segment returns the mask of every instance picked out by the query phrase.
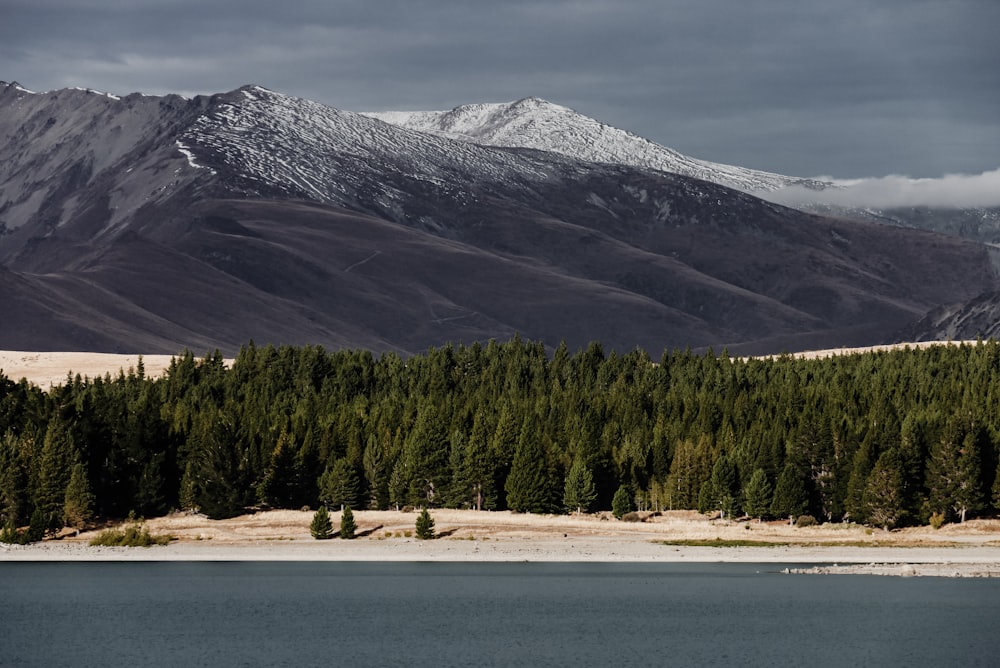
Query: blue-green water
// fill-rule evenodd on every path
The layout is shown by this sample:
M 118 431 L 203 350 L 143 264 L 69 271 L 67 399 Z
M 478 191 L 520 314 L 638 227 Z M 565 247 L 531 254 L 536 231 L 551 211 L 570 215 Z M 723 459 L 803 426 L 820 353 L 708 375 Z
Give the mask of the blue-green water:
M 768 564 L 659 564 L 245 563 L 168 563 L 0 563 L 0 666 L 339 666 L 775 666 L 1000 666 L 1000 580 L 780 575 Z

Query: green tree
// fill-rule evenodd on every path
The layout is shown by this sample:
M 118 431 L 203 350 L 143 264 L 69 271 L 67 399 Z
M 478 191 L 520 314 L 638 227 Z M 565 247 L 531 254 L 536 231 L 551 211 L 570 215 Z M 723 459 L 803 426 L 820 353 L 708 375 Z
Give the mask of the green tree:
M 85 468 L 80 462 L 73 466 L 72 472 L 65 493 L 63 509 L 63 518 L 65 525 L 78 529 L 84 528 L 90 521 L 93 515 L 94 496 L 91 492 Z
M 927 473 L 927 486 L 929 490 L 929 504 L 932 511 L 945 513 L 947 517 L 956 517 L 963 523 L 969 512 L 976 512 L 982 509 L 984 497 L 982 486 L 982 431 L 978 426 L 964 424 L 961 418 L 949 422 L 941 439 L 932 450 Z
M 505 484 L 508 506 L 516 512 L 544 513 L 552 512 L 553 489 L 551 472 L 542 442 L 526 425 L 522 430 L 512 464 L 510 473 Z
M 30 506 L 29 499 L 27 468 L 21 453 L 22 448 L 27 451 L 31 450 L 31 444 L 18 438 L 11 432 L 7 432 L 0 441 L 0 521 L 6 523 L 9 519 L 16 525 L 27 519 Z
M 744 510 L 751 517 L 760 519 L 769 514 L 772 500 L 773 489 L 770 481 L 765 471 L 761 468 L 756 468 L 753 473 L 744 491 Z
M 240 515 L 252 499 L 252 486 L 249 480 L 251 474 L 248 453 L 238 439 L 231 417 L 209 410 L 200 417 L 188 444 L 191 452 L 185 466 L 191 465 L 186 477 L 196 507 L 212 519 L 224 519 Z
M 277 508 L 299 508 L 306 502 L 303 492 L 302 472 L 292 438 L 287 431 L 282 431 L 270 458 L 270 462 L 263 479 L 257 488 L 258 500 L 262 503 Z
M 567 512 L 583 513 L 589 511 L 597 496 L 596 488 L 594 484 L 593 475 L 590 470 L 584 463 L 581 458 L 576 457 L 570 469 L 565 482 L 563 501 Z
M 737 500 L 739 493 L 739 475 L 735 465 L 727 456 L 723 455 L 717 459 L 712 469 L 711 480 L 712 505 L 720 510 L 722 519 L 733 515 L 737 506 Z
M 902 458 L 897 448 L 890 448 L 881 455 L 868 477 L 863 497 L 869 522 L 886 530 L 895 528 L 906 515 L 905 505 L 905 483 Z
M 49 520 L 44 510 L 40 507 L 36 506 L 32 512 L 27 531 L 22 535 L 21 540 L 22 544 L 42 541 L 49 527 Z
M 994 508 L 1000 511 L 1000 463 L 998 463 L 994 479 L 994 483 L 992 487 L 992 497 Z M 1000 457 L 1000 453 L 998 453 L 998 457 Z
M 353 513 L 348 505 L 342 510 L 340 525 L 340 539 L 351 539 L 355 538 L 357 527 Z
M 348 506 L 356 505 L 359 485 L 357 475 L 354 469 L 346 459 L 339 459 L 334 462 L 333 466 L 328 468 L 320 478 L 319 483 L 321 502 L 334 507 L 338 506 L 342 509 Z
M 363 467 L 369 493 L 369 507 L 375 509 L 387 509 L 389 504 L 389 483 L 387 469 L 386 445 L 376 436 L 372 435 L 368 439 L 363 455 Z M 389 440 L 386 433 L 385 441 Z
M 310 532 L 313 538 L 319 540 L 326 540 L 332 538 L 333 532 L 333 526 L 328 512 L 325 506 L 321 505 L 314 514 L 310 526 Z
M 429 540 L 435 538 L 434 521 L 427 509 L 423 508 L 416 521 L 415 527 L 416 533 L 416 537 L 421 540 Z
M 808 498 L 801 474 L 793 464 L 787 463 L 779 475 L 772 499 L 771 508 L 771 514 L 777 517 L 787 517 L 791 520 L 805 512 L 808 506 Z
M 50 420 L 45 436 L 38 465 L 35 507 L 43 513 L 48 530 L 53 530 L 62 526 L 63 512 L 66 490 L 73 467 L 79 460 L 68 427 L 59 419 Z
M 626 514 L 633 510 L 631 489 L 628 485 L 623 484 L 618 487 L 612 499 L 612 512 L 615 518 L 620 520 Z

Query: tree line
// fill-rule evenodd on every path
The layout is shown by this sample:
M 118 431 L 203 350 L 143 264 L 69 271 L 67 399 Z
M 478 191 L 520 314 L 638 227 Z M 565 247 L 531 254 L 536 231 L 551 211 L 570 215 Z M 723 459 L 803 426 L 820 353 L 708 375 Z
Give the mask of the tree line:
M 317 346 L 243 346 L 229 368 L 218 351 L 199 359 L 189 351 L 175 358 L 163 377 L 146 377 L 142 364 L 116 377 L 72 378 L 48 391 L 0 376 L 0 520 L 5 540 L 32 538 L 62 526 L 84 526 L 95 517 L 156 516 L 177 509 L 196 509 L 214 518 L 230 517 L 254 508 L 348 507 L 382 509 L 401 506 L 507 509 L 531 513 L 687 509 L 764 518 L 811 516 L 822 522 L 850 521 L 884 527 L 963 520 L 1000 509 L 1000 345 L 995 341 L 806 359 L 790 357 L 748 358 L 673 350 L 655 361 L 641 350 L 606 354 L 599 342 L 572 353 L 563 345 L 550 352 L 540 343 L 516 339 L 503 343 L 448 345 L 408 358 L 359 350 L 327 351 Z

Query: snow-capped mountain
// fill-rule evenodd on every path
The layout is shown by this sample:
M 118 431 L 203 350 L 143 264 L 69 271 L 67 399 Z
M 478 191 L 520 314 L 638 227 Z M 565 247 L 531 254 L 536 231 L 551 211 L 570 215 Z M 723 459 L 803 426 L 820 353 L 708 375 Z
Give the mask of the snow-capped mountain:
M 500 122 L 454 122 L 449 130 L 418 130 L 252 86 L 197 98 L 108 95 L 80 89 L 33 93 L 15 84 L 0 84 L 0 298 L 5 307 L 0 326 L 0 348 L 175 352 L 180 348 L 236 350 L 243 342 L 307 343 L 414 352 L 447 342 L 523 337 L 578 347 L 598 339 L 608 348 L 658 350 L 709 345 L 753 352 L 878 342 L 935 306 L 965 299 L 996 286 L 989 260 L 982 246 L 919 232 L 807 215 L 711 182 L 608 158 L 616 142 L 635 157 L 634 139 L 606 133 L 601 157 L 473 142 L 453 129 L 505 125 Z
M 823 182 L 699 160 L 583 115 L 571 109 L 533 96 L 515 102 L 505 103 L 463 105 L 448 111 L 419 111 L 365 112 L 369 116 L 398 126 L 486 145 L 513 148 L 527 148 L 554 152 L 584 161 L 625 165 L 668 172 L 708 181 L 746 192 L 766 192 L 793 185 L 822 189 L 831 185 Z

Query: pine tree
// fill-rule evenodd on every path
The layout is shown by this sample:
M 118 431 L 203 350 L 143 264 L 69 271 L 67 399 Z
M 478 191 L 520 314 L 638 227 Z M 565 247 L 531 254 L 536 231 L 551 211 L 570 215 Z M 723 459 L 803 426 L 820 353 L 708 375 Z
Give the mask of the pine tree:
M 84 528 L 92 518 L 93 514 L 94 497 L 90 490 L 90 486 L 85 469 L 81 463 L 76 463 L 73 468 L 65 493 L 63 511 L 63 518 L 66 525 L 78 529 Z
M 355 538 L 357 527 L 351 507 L 346 506 L 341 514 L 340 531 L 340 539 L 351 539 Z
M 302 491 L 302 473 L 292 439 L 287 431 L 282 431 L 271 455 L 269 464 L 263 479 L 257 488 L 258 500 L 262 503 L 277 508 L 299 508 L 306 500 Z
M 313 538 L 319 540 L 326 540 L 332 538 L 333 532 L 333 526 L 328 512 L 325 506 L 321 505 L 314 515 L 310 525 L 310 532 Z
M 0 441 L 0 521 L 12 520 L 16 525 L 28 517 L 29 500 L 27 471 L 20 453 L 23 442 L 8 431 Z
M 579 513 L 588 512 L 597 495 L 591 471 L 578 456 L 574 461 L 566 478 L 563 498 L 564 506 L 569 513 Z
M 27 531 L 23 534 L 20 541 L 23 544 L 42 541 L 49 527 L 49 519 L 46 513 L 40 506 L 36 506 L 31 515 Z
M 994 508 L 1000 511 L 1000 461 L 998 463 L 992 488 L 992 497 Z
M 434 521 L 427 509 L 423 508 L 416 521 L 415 529 L 417 538 L 421 540 L 429 540 L 435 538 Z
M 739 477 L 737 469 L 728 456 L 724 455 L 717 459 L 713 467 L 711 477 L 711 490 L 713 507 L 721 510 L 722 519 L 733 515 L 737 504 L 737 497 L 739 493 Z
M 42 511 L 48 530 L 54 530 L 62 526 L 63 513 L 66 491 L 72 469 L 79 460 L 68 428 L 58 418 L 49 422 L 41 451 L 37 477 L 38 481 L 35 502 L 36 509 Z
M 528 428 L 526 419 L 516 450 L 509 475 L 505 484 L 508 506 L 516 512 L 547 513 L 552 510 L 552 478 L 543 445 L 532 430 Z
M 356 505 L 359 485 L 356 472 L 346 459 L 338 459 L 332 466 L 326 470 L 319 480 L 320 500 L 325 504 L 343 509 L 348 506 Z
M 363 455 L 363 467 L 369 495 L 369 507 L 375 509 L 387 509 L 389 504 L 388 479 L 386 468 L 386 448 L 376 435 L 371 435 L 368 440 Z M 388 442 L 388 434 L 384 440 Z
M 771 483 L 765 471 L 758 467 L 753 473 L 744 491 L 744 510 L 751 517 L 760 519 L 769 514 L 773 491 Z
M 891 448 L 880 456 L 868 477 L 864 495 L 864 501 L 869 522 L 886 530 L 894 528 L 905 516 L 905 483 L 902 460 L 899 451 L 895 448 Z
M 633 510 L 632 499 L 632 494 L 628 485 L 623 484 L 618 487 L 612 499 L 612 512 L 615 518 L 621 520 L 622 517 Z
M 946 426 L 944 435 L 932 450 L 927 472 L 927 486 L 930 492 L 928 500 L 931 510 L 953 517 L 957 516 L 960 522 L 964 522 L 968 513 L 982 510 L 984 498 L 981 476 L 983 430 L 977 426 L 964 424 L 962 418 L 955 418 Z
M 777 517 L 787 517 L 791 520 L 807 511 L 808 498 L 802 478 L 800 473 L 793 464 L 787 463 L 778 477 L 773 496 L 771 507 L 771 514 Z

